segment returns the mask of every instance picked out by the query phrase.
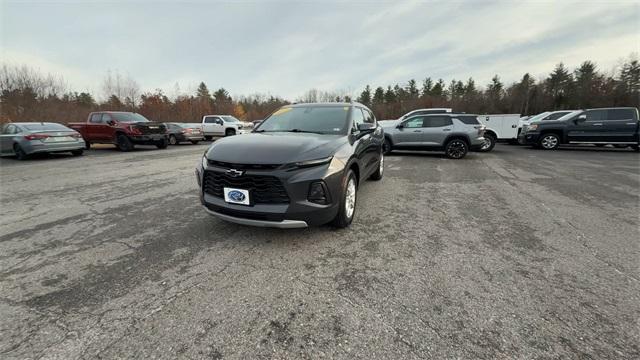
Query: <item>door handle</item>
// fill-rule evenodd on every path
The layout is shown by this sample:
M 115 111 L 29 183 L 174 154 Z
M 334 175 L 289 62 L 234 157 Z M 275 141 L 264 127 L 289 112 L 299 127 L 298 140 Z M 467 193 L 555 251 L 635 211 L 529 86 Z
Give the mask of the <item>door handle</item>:
M 639 123 L 636 122 L 630 122 L 625 124 L 629 125 L 635 125 Z
M 444 129 L 442 130 L 444 131 L 451 131 L 451 128 L 446 128 Z
M 414 130 L 413 132 L 419 133 L 423 131 L 420 130 Z
M 594 123 L 593 126 L 601 126 L 604 124 L 600 123 Z

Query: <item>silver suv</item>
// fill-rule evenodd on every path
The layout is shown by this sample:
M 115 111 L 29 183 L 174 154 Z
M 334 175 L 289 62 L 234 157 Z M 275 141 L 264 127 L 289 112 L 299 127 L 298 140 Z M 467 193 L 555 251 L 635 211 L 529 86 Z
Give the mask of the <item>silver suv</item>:
M 479 150 L 483 143 L 485 127 L 477 119 L 477 115 L 463 114 L 448 114 L 436 114 L 418 115 L 384 124 L 385 139 L 384 148 L 385 153 L 395 150 L 405 149 L 410 150 L 437 150 L 444 151 L 447 157 L 455 159 L 463 158 L 469 150 Z

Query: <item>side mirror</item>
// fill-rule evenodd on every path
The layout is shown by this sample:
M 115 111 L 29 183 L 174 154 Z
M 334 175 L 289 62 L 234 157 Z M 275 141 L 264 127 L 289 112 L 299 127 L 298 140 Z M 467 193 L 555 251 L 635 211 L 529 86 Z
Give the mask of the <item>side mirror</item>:
M 404 124 L 401 123 L 396 126 L 397 129 L 401 129 L 404 128 Z
M 375 128 L 375 126 L 371 124 L 367 123 L 362 123 L 364 124 L 358 124 L 358 131 L 363 132 L 372 132 Z
M 108 120 L 107 123 L 109 126 L 113 126 L 117 123 L 113 120 Z
M 582 114 L 578 116 L 576 120 L 576 123 L 580 123 L 586 121 L 587 118 L 586 114 Z

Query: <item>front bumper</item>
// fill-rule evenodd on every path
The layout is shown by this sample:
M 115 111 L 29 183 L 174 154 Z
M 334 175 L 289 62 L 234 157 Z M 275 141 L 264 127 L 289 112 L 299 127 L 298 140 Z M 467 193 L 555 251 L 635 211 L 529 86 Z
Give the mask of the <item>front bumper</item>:
M 158 142 L 164 140 L 162 139 L 167 139 L 167 135 L 165 134 L 150 134 L 146 135 L 137 135 L 131 136 L 129 137 L 131 141 L 135 144 L 144 145 L 154 145 Z
M 199 197 L 207 212 L 224 220 L 246 225 L 254 226 L 284 228 L 295 228 L 321 225 L 332 221 L 338 213 L 343 167 L 336 168 L 330 164 L 325 164 L 319 166 L 291 171 L 284 170 L 254 171 L 247 170 L 243 176 L 270 176 L 277 177 L 281 182 L 289 198 L 289 203 L 256 203 L 249 206 L 229 203 L 222 198 L 211 194 L 204 191 L 204 171 L 221 172 L 225 169 L 209 165 L 206 170 L 199 166 L 196 170 L 196 175 L 199 187 Z M 323 181 L 326 186 L 328 204 L 317 204 L 307 200 L 310 184 L 317 181 Z
M 538 144 L 540 133 L 534 132 L 521 132 L 518 137 L 518 143 L 524 145 Z

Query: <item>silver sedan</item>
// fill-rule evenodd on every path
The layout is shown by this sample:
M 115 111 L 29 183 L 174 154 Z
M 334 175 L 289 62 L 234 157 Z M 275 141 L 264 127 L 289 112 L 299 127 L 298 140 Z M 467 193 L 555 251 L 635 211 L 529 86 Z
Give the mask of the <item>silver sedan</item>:
M 47 153 L 70 152 L 75 156 L 82 155 L 85 146 L 85 142 L 80 133 L 61 124 L 45 122 L 9 123 L 2 126 L 0 137 L 0 156 L 7 156 L 15 155 L 20 160 L 26 159 L 29 155 L 37 153 Z

